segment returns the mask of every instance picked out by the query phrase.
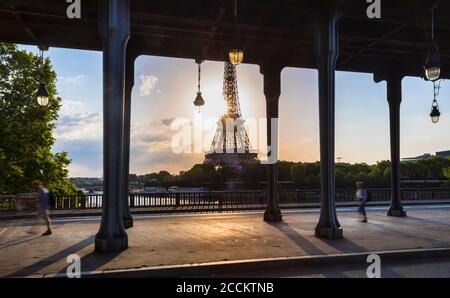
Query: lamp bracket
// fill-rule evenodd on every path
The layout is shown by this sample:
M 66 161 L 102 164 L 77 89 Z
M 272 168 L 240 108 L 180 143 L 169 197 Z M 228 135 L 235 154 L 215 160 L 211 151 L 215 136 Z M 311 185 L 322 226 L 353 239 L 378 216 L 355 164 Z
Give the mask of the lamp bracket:
M 45 52 L 43 51 L 48 51 L 49 50 L 49 46 L 43 45 L 39 45 L 38 48 L 39 50 Z

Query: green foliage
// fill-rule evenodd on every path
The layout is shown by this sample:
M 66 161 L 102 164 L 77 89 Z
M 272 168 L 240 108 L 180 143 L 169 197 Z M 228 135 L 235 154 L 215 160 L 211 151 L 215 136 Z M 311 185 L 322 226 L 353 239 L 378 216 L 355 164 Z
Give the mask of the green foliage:
M 292 165 L 291 170 L 291 179 L 296 187 L 300 189 L 309 189 L 316 188 L 320 187 L 320 162 L 314 163 L 297 163 Z
M 41 60 L 38 56 L 17 49 L 17 45 L 0 43 L 0 194 L 13 194 L 31 191 L 32 181 L 41 180 L 53 192 L 70 194 L 75 193 L 76 187 L 67 179 L 68 173 L 67 168 L 70 163 L 67 153 L 53 153 L 51 149 L 55 141 L 52 134 L 61 104 L 61 99 L 57 97 L 56 84 L 56 75 L 48 58 L 44 62 L 44 80 L 50 95 L 49 105 L 41 108 L 36 101 L 36 93 L 41 75 Z
M 227 166 L 215 167 L 208 165 L 196 165 L 190 170 L 173 176 L 167 172 L 154 173 L 138 177 L 147 186 L 157 186 L 168 187 L 172 186 L 191 187 L 205 187 L 215 190 L 226 190 L 226 182 L 241 182 L 246 189 L 261 189 L 261 183 L 266 181 L 267 170 L 265 165 L 253 164 L 248 164 L 241 167 L 231 167 Z M 370 165 L 363 163 L 356 164 L 340 163 L 336 164 L 336 187 L 342 189 L 354 189 L 356 182 L 364 181 L 369 188 L 390 188 L 391 172 L 391 163 L 387 161 L 381 161 L 374 165 Z M 279 166 L 279 181 L 291 181 L 296 189 L 320 189 L 320 162 L 310 163 L 299 163 L 280 161 Z M 427 160 L 416 162 L 401 163 L 401 180 L 439 180 L 450 179 L 450 159 L 436 158 L 431 158 Z
M 443 169 L 443 174 L 446 178 L 450 180 L 450 166 L 448 166 Z

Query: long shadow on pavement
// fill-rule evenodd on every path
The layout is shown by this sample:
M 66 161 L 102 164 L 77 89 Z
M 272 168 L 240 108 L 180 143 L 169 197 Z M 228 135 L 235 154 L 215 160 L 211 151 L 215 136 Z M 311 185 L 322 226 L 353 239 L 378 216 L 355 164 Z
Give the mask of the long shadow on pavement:
M 388 231 L 393 232 L 399 234 L 400 237 L 403 237 L 411 239 L 418 239 L 427 241 L 436 245 L 439 247 L 448 247 L 449 243 L 434 239 L 429 237 L 423 236 L 418 233 L 407 233 L 407 232 L 392 228 L 383 224 L 372 222 L 373 225 L 382 230 L 388 232 Z
M 106 264 L 113 260 L 123 252 L 111 253 L 104 253 L 92 252 L 88 254 L 81 258 L 80 262 L 81 266 L 81 271 L 84 273 L 91 273 L 97 270 Z M 69 265 L 67 266 L 60 271 L 59 274 L 65 274 L 67 271 L 67 267 L 71 264 L 67 264 Z M 120 268 L 123 269 L 127 269 L 125 268 Z
M 41 235 L 36 235 L 38 236 L 31 236 L 19 237 L 14 240 L 3 243 L 0 246 L 0 250 L 17 245 L 27 242 L 33 241 L 33 240 L 41 238 Z
M 8 277 L 22 277 L 29 276 L 50 265 L 64 258 L 64 259 L 68 256 L 77 252 L 90 245 L 94 243 L 95 239 L 94 234 L 85 239 L 52 255 L 33 264 L 23 268 L 7 276 Z
M 285 235 L 291 240 L 300 248 L 306 252 L 307 254 L 314 255 L 322 255 L 326 254 L 325 252 L 320 249 L 308 240 L 287 223 L 283 222 L 279 222 L 277 223 L 268 223 L 272 226 L 277 229 Z
M 404 218 L 405 222 L 408 221 L 419 221 L 430 224 L 438 225 L 443 226 L 450 227 L 450 223 L 441 222 L 439 221 L 422 218 L 409 215 L 407 215 L 409 216 Z
M 295 229 L 288 224 L 284 222 L 277 223 L 269 223 L 274 227 L 284 234 L 295 243 L 295 244 L 309 255 L 326 255 L 327 253 L 320 249 L 295 230 Z M 342 272 L 334 272 L 331 274 L 328 272 L 321 272 L 319 269 L 311 270 L 306 272 L 310 273 L 321 274 L 325 277 L 342 278 L 348 277 Z

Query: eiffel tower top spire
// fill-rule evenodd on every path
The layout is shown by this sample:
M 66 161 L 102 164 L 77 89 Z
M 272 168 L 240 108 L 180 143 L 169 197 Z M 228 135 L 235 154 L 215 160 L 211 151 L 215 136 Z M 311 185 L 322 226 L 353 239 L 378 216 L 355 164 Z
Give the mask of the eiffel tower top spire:
M 237 79 L 236 66 L 226 61 L 224 71 L 223 97 L 227 104 L 227 112 L 219 119 L 217 128 L 210 151 L 205 155 L 205 163 L 216 164 L 216 165 L 229 164 L 234 165 L 244 163 L 253 163 L 258 162 L 257 153 L 252 150 L 249 138 L 245 129 L 240 108 Z

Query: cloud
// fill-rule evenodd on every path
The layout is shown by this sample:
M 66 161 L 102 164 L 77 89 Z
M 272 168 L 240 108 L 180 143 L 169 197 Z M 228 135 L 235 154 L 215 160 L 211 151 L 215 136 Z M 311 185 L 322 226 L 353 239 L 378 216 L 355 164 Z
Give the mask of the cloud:
M 76 84 L 80 83 L 80 82 L 85 76 L 81 74 L 80 75 L 70 76 L 58 76 L 58 80 L 67 83 L 72 84 Z
M 155 89 L 158 78 L 154 76 L 150 75 L 141 75 L 140 78 L 141 80 L 141 84 L 139 88 L 140 96 L 142 97 L 150 95 L 153 90 Z
M 92 113 L 86 112 L 86 108 L 84 104 L 77 101 L 63 100 L 59 118 L 56 123 L 55 136 L 58 141 L 77 140 L 98 139 L 102 137 L 103 119 L 101 113 Z
M 140 174 L 163 170 L 167 170 L 173 173 L 177 173 L 181 169 L 190 169 L 194 163 L 203 162 L 204 154 L 177 154 L 172 151 L 171 143 L 173 136 L 179 132 L 171 130 L 170 126 L 174 120 L 173 118 L 155 121 L 149 121 L 136 123 L 132 125 L 131 142 L 131 172 Z
M 175 132 L 171 131 L 169 126 L 165 124 L 166 120 L 157 120 L 159 121 L 145 122 L 139 122 L 132 125 L 131 132 L 131 141 L 136 151 L 145 154 L 157 150 L 167 150 L 171 151 L 170 146 L 172 137 Z
M 161 121 L 163 125 L 170 127 L 173 122 L 176 118 L 166 118 L 168 119 L 164 119 Z
M 98 174 L 98 169 L 93 169 L 86 165 L 77 164 L 75 163 L 71 163 L 68 168 L 70 175 L 70 177 L 91 177 L 95 175 L 92 173 L 97 173 L 95 176 L 101 176 Z

